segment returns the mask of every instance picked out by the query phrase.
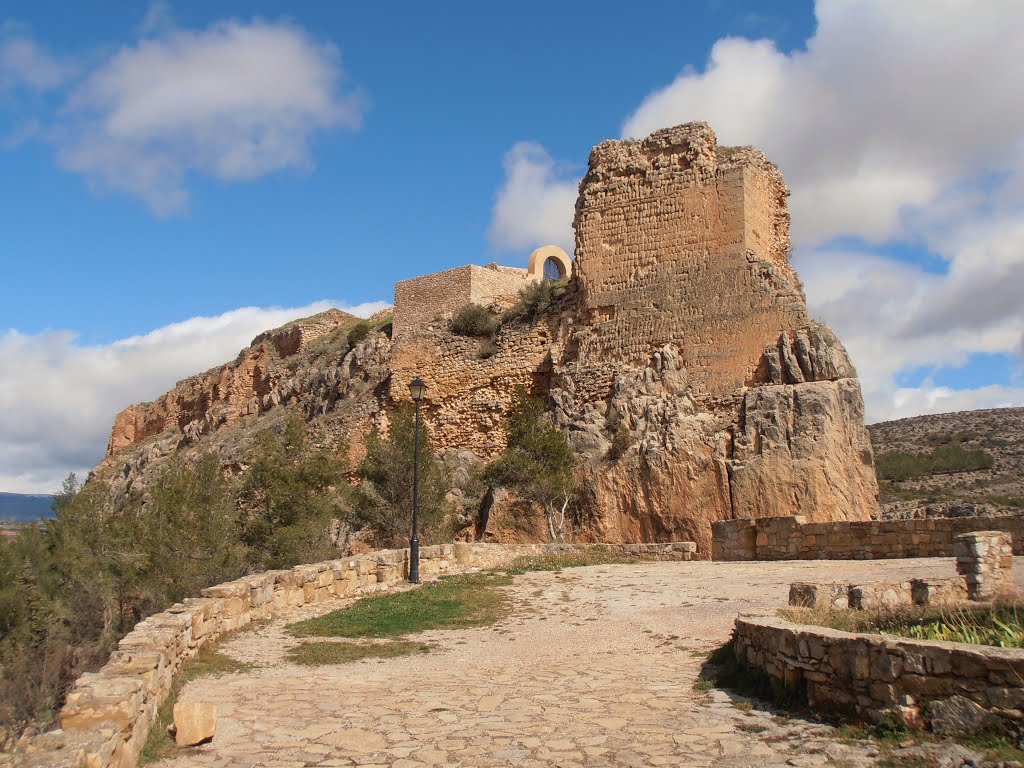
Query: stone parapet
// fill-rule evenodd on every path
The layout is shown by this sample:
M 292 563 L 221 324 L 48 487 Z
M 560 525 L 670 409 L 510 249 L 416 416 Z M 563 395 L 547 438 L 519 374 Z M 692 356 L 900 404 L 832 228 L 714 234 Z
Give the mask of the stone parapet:
M 763 672 L 792 689 L 805 689 L 809 705 L 816 710 L 846 712 L 875 722 L 890 712 L 908 726 L 948 732 L 950 711 L 969 713 L 969 721 L 979 725 L 993 715 L 1016 720 L 1024 719 L 1024 650 L 946 642 L 919 641 L 875 634 L 851 633 L 822 627 L 796 624 L 771 616 L 745 616 L 735 621 L 734 650 L 738 662 Z
M 97 672 L 84 674 L 75 683 L 59 716 L 61 729 L 23 741 L 14 756 L 0 756 L 0 765 L 33 768 L 64 766 L 76 768 L 131 768 L 135 766 L 159 708 L 167 696 L 182 665 L 210 641 L 257 620 L 283 615 L 296 607 L 340 597 L 357 597 L 383 592 L 407 579 L 409 550 L 397 548 L 252 575 L 204 589 L 201 597 L 188 599 L 142 621 L 118 643 L 107 664 Z M 460 543 L 423 547 L 420 551 L 420 575 L 424 581 L 470 570 L 505 567 L 524 557 L 555 555 L 599 547 L 614 555 L 649 560 L 690 560 L 697 552 L 693 541 L 650 544 L 537 544 L 515 545 Z
M 958 535 L 983 528 L 1003 531 L 1009 536 L 1013 554 L 1024 554 L 1024 518 L 1016 517 L 973 518 L 969 517 L 879 521 L 807 523 L 805 516 L 793 516 L 719 521 L 712 524 L 712 560 L 878 559 L 955 556 L 954 541 Z

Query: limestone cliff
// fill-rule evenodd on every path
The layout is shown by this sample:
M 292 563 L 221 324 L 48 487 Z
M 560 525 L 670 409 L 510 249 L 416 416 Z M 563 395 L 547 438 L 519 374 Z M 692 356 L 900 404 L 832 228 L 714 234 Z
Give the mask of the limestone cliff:
M 316 441 L 344 450 L 351 460 L 359 459 L 363 435 L 379 423 L 381 407 L 380 388 L 390 375 L 391 341 L 381 329 L 389 319 L 383 315 L 371 319 L 369 332 L 360 340 L 349 336 L 360 320 L 339 310 L 331 310 L 258 335 L 233 361 L 181 382 L 155 402 L 130 406 L 116 416 L 106 456 L 94 472 L 120 495 L 143 496 L 153 473 L 168 456 L 180 452 L 191 455 L 201 450 L 216 450 L 227 468 L 237 469 L 245 464 L 245 455 L 255 432 L 272 426 L 289 408 L 301 412 L 311 423 Z
M 591 492 L 592 520 L 578 537 L 609 541 L 694 539 L 706 555 L 713 521 L 731 518 L 801 514 L 812 520 L 865 519 L 876 512 L 877 486 L 857 375 L 837 337 L 809 315 L 800 280 L 790 265 L 788 191 L 777 168 L 756 149 L 719 147 L 709 125 L 694 123 L 656 132 L 642 141 L 608 141 L 594 148 L 575 212 L 576 257 L 567 295 L 555 310 L 530 323 L 506 323 L 487 341 L 452 335 L 448 322 L 454 309 L 467 302 L 508 304 L 494 280 L 530 280 L 523 270 L 455 270 L 405 282 L 396 293 L 395 339 L 378 332 L 353 346 L 341 342 L 355 318 L 331 312 L 260 336 L 233 363 L 181 383 L 156 403 L 128 409 L 116 418 L 106 468 L 119 467 L 122 486 L 146 477 L 147 467 L 172 451 L 211 444 L 229 465 L 240 460 L 246 435 L 277 417 L 283 406 L 301 409 L 324 442 L 345 446 L 355 458 L 367 429 L 386 425 L 386 408 L 407 397 L 407 382 L 419 375 L 428 385 L 424 414 L 438 448 L 458 465 L 493 457 L 505 444 L 500 419 L 517 385 L 547 400 L 552 419 L 570 438 Z

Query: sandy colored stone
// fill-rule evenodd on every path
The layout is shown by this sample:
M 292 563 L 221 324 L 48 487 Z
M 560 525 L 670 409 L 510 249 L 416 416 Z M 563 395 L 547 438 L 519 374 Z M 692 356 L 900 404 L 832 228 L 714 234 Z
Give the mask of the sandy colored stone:
M 197 745 L 213 738 L 215 732 L 217 720 L 217 709 L 213 703 L 191 702 L 176 702 L 173 708 L 173 715 L 175 734 L 175 743 L 180 747 Z

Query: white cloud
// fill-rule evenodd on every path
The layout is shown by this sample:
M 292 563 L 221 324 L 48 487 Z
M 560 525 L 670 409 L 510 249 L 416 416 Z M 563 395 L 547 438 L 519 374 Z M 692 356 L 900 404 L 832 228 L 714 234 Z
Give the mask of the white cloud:
M 506 179 L 497 196 L 488 235 L 492 246 L 500 250 L 530 249 L 547 244 L 559 245 L 571 254 L 575 250 L 571 223 L 577 192 L 577 180 L 563 178 L 559 173 L 554 161 L 542 146 L 531 142 L 519 142 L 506 153 L 504 161 Z
M 624 124 L 623 135 L 640 137 L 655 129 L 692 120 L 708 120 L 723 144 L 756 144 L 779 165 L 792 188 L 793 230 L 799 245 L 844 234 L 855 234 L 874 241 L 907 235 L 903 210 L 928 204 L 948 188 L 990 170 L 1004 171 L 1009 154 L 1022 144 L 1024 105 L 1015 95 L 1024 67 L 1016 48 L 1017 31 L 1024 22 L 1024 4 L 996 1 L 983 14 L 970 4 L 949 0 L 908 0 L 896 4 L 885 0 L 820 0 L 816 6 L 818 28 L 803 50 L 784 55 L 771 42 L 729 38 L 716 42 L 704 72 L 684 71 L 671 84 L 650 94 Z
M 935 387 L 901 390 L 896 383 L 900 371 L 919 366 L 962 366 L 976 353 L 1024 354 L 1024 130 L 1024 102 L 1016 93 L 1024 71 L 1016 37 L 1024 22 L 1024 3 L 992 2 L 981 14 L 974 5 L 954 0 L 819 0 L 816 5 L 818 27 L 803 49 L 784 54 L 770 41 L 728 37 L 717 41 L 703 70 L 685 68 L 671 83 L 648 94 L 623 124 L 623 136 L 642 137 L 656 129 L 695 120 L 709 121 L 723 145 L 758 145 L 779 165 L 789 185 L 797 268 L 804 278 L 812 311 L 835 328 L 861 373 L 870 420 L 969 403 L 1021 402 L 1019 389 L 982 386 L 958 392 Z M 565 184 L 550 174 L 537 174 L 522 196 L 534 209 L 508 207 L 502 226 L 505 232 L 527 231 L 528 220 L 549 220 L 552 231 L 572 220 L 572 202 L 551 193 Z M 927 271 L 914 262 L 891 257 L 906 245 L 928 248 L 941 269 Z M 839 236 L 865 244 L 853 250 L 828 247 Z
M 0 422 L 5 426 L 0 434 L 0 490 L 26 493 L 55 491 L 70 470 L 83 474 L 102 458 L 115 414 L 131 403 L 155 398 L 183 378 L 230 360 L 260 332 L 335 306 L 364 317 L 389 305 L 383 302 L 369 302 L 352 307 L 321 301 L 300 308 L 241 308 L 213 317 L 196 317 L 140 335 L 97 346 L 79 345 L 74 332 L 58 331 L 29 335 L 10 330 L 0 334 Z
M 943 413 L 981 409 L 1011 407 L 1024 405 L 1024 387 L 1011 387 L 992 385 L 969 389 L 955 389 L 929 385 L 916 388 L 899 388 L 886 399 L 884 404 L 887 409 L 881 418 L 869 419 L 869 424 L 875 421 L 895 419 L 924 414 Z
M 147 25 L 167 29 L 162 35 L 125 47 L 100 65 L 71 93 L 59 121 L 60 147 L 57 161 L 62 168 L 83 174 L 95 188 L 126 193 L 142 198 L 158 216 L 181 212 L 188 203 L 187 175 L 195 172 L 227 181 L 247 180 L 287 168 L 309 168 L 309 142 L 315 131 L 335 127 L 359 128 L 366 104 L 358 94 L 342 92 L 340 56 L 333 45 L 315 43 L 301 28 L 285 23 L 224 21 L 200 32 L 171 27 L 156 4 Z
M 10 89 L 22 88 L 34 91 L 47 91 L 64 84 L 75 72 L 72 65 L 49 54 L 15 25 L 9 23 L 0 28 L 0 92 Z M 10 30 L 8 35 L 1 34 Z

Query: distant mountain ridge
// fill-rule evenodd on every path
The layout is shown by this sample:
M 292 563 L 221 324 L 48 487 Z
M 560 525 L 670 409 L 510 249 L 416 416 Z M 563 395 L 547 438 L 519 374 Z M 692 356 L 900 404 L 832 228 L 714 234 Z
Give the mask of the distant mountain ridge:
M 46 494 L 21 494 L 0 492 L 0 521 L 19 522 L 29 522 L 54 516 L 52 508 L 54 496 Z

